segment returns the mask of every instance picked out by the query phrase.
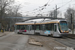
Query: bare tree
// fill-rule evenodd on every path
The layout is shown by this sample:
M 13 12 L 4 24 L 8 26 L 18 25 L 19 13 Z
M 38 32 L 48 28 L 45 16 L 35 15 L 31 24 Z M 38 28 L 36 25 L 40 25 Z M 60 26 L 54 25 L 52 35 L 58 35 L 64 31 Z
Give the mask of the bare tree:
M 54 17 L 54 11 L 50 11 L 49 16 L 50 17 Z
M 9 9 L 7 9 L 8 14 L 10 14 L 9 17 L 22 17 L 22 15 L 23 14 L 19 13 L 20 7 L 21 9 L 20 5 L 13 5 L 12 7 L 11 5 Z M 13 21 L 17 22 L 18 20 L 22 20 L 17 18 Z
M 74 13 L 75 15 L 75 10 L 71 8 L 68 8 L 66 12 L 65 13 L 65 17 L 68 22 L 68 25 L 70 29 L 71 27 L 70 23 L 71 25 L 71 13 L 72 15 L 72 19 L 74 23 L 75 18 L 74 15 L 75 17 Z
M 14 0 L 0 0 L 0 14 L 1 20 L 5 12 L 7 6 L 9 6 L 12 2 L 13 4 Z
M 11 6 L 7 7 L 6 11 L 8 15 L 6 16 L 8 17 L 12 17 L 7 20 L 9 27 L 10 27 L 16 23 L 17 22 L 23 19 L 17 18 L 12 18 L 15 17 L 22 17 L 22 15 L 23 14 L 19 13 L 20 7 L 21 9 L 20 5 L 9 5 Z M 9 23 L 9 21 L 10 21 L 10 22 Z
M 55 17 L 55 10 L 51 11 L 50 10 L 49 17 Z M 57 11 L 57 16 L 59 13 L 59 11 Z
M 1 22 L 3 27 L 7 26 L 3 23 L 6 23 L 4 19 L 3 19 L 5 15 L 6 7 L 13 3 L 15 1 L 13 0 L 0 0 L 0 22 Z
M 17 19 L 16 21 L 16 18 L 15 19 L 13 18 L 8 18 L 6 17 L 22 17 L 22 14 L 18 12 L 20 9 L 21 8 L 20 5 L 15 5 L 11 3 L 14 3 L 14 0 L 0 0 L 0 22 L 1 22 L 3 27 L 5 28 L 8 27 L 12 27 L 10 26 L 14 25 L 15 22 L 23 19 Z

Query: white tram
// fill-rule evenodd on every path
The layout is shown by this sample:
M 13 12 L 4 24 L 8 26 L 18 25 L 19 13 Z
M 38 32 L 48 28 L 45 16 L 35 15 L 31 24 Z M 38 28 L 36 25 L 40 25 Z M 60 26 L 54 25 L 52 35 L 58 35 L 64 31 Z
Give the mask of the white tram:
M 29 34 L 34 34 L 47 35 L 52 35 L 54 37 L 61 37 L 67 35 L 69 33 L 67 24 L 66 20 L 45 20 L 43 21 L 39 22 L 41 21 L 37 22 L 23 22 L 15 23 L 15 31 L 16 33 Z

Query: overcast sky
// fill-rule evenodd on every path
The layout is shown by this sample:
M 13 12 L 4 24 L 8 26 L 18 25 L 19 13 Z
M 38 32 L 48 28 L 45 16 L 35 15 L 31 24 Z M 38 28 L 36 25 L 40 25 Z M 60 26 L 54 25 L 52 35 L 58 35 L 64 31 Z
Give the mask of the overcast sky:
M 20 12 L 24 15 L 28 15 L 27 14 L 32 16 L 40 13 L 41 14 L 46 14 L 50 12 L 48 11 L 51 11 L 55 9 L 55 5 L 58 5 L 56 6 L 61 8 L 57 9 L 61 12 L 62 15 L 64 11 L 65 12 L 68 7 L 75 8 L 75 1 L 73 0 L 15 0 L 16 5 L 17 4 L 21 4 L 21 7 L 19 11 Z M 47 3 L 49 4 L 45 7 L 44 8 L 42 11 L 39 11 L 40 8 L 38 7 L 41 7 L 45 5 Z

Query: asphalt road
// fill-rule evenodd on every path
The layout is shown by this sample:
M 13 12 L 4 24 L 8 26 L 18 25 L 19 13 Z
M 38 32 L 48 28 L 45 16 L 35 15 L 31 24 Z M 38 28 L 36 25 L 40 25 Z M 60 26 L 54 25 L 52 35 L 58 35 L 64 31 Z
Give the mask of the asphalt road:
M 74 44 L 75 40 L 75 39 L 63 38 L 65 39 L 61 38 L 56 38 L 44 36 L 31 35 L 27 35 L 17 34 L 13 32 L 9 32 L 8 34 L 2 37 L 0 37 L 0 50 L 54 50 L 54 48 L 58 48 L 56 49 L 62 50 L 62 49 L 66 50 L 67 47 L 75 47 L 75 42 Z M 29 37 L 30 38 L 33 38 L 39 41 L 43 44 L 43 47 L 34 45 L 30 45 L 28 42 Z M 70 50 L 72 50 L 71 48 Z M 62 47 L 62 48 L 61 49 L 61 47 Z M 65 48 L 66 49 L 64 49 L 64 48 Z
M 8 35 L 1 37 L 0 38 L 0 50 L 47 50 L 47 48 L 33 45 L 28 44 L 28 41 L 29 35 L 26 35 L 16 34 L 13 32 L 11 33 L 8 34 Z

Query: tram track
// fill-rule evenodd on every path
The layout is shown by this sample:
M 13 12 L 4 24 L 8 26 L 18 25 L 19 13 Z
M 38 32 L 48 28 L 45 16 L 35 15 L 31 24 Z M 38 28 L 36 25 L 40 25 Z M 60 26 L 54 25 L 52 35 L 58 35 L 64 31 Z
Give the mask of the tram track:
M 52 40 L 52 43 L 54 43 L 53 47 L 67 47 L 67 46 L 60 43 L 54 40 L 56 39 L 52 37 L 49 38 L 48 36 L 47 38 L 45 37 L 43 38 L 45 38 L 49 40 L 49 44 L 51 41 Z M 51 38 L 53 39 L 49 39 Z
M 67 47 L 67 46 L 60 43 L 54 40 L 56 38 L 51 37 L 41 36 L 31 36 L 31 37 L 36 39 L 40 41 L 42 44 L 43 42 L 43 45 L 52 50 L 55 48 L 53 47 Z
M 75 39 L 67 38 L 69 37 L 66 37 L 62 38 L 56 38 L 55 41 L 57 41 L 69 47 L 71 47 L 75 49 Z

